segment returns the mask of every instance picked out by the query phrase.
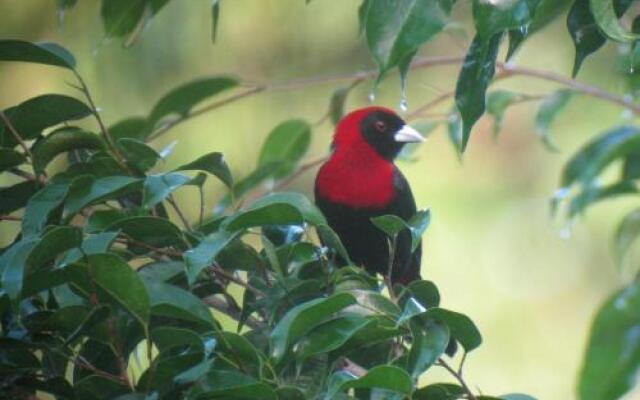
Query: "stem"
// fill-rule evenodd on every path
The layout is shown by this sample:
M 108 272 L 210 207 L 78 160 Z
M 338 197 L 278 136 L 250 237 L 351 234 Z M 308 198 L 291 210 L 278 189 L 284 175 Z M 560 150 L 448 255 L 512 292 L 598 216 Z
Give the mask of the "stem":
M 80 84 L 80 90 L 84 95 L 88 102 L 92 113 L 96 119 L 103 137 L 109 149 L 120 167 L 127 171 L 132 172 L 128 166 L 125 159 L 118 148 L 113 138 L 110 134 L 105 125 L 98 111 L 94 101 L 84 80 L 78 72 L 74 70 L 72 70 L 76 78 Z
M 241 312 L 230 307 L 228 303 L 221 299 L 213 296 L 209 296 L 202 299 L 204 303 L 210 307 L 215 309 L 227 315 L 237 321 L 239 321 L 241 316 Z M 250 316 L 245 322 L 245 324 L 253 329 L 264 329 L 266 326 L 266 324 L 259 320 L 255 318 Z
M 17 168 L 13 168 L 7 171 L 15 175 L 23 178 L 30 181 L 45 183 L 40 179 L 39 179 L 35 176 L 27 172 L 21 170 Z
M 173 195 L 169 195 L 167 199 L 168 202 L 172 207 L 182 222 L 184 226 L 188 231 L 192 231 L 192 229 L 188 221 L 175 201 L 173 197 Z
M 255 288 L 247 282 L 237 277 L 236 276 L 225 271 L 220 267 L 214 264 L 210 269 L 213 273 L 218 275 L 241 286 L 246 289 L 249 290 L 258 295 L 264 295 L 261 291 Z
M 34 158 L 29 148 L 24 141 L 13 125 L 10 120 L 2 110 L 0 110 L 0 117 L 11 133 L 14 138 L 23 149 L 27 157 L 28 157 L 32 163 Z
M 6 220 L 7 221 L 22 221 L 22 218 L 8 215 L 0 215 L 0 221 Z
M 467 395 L 469 400 L 477 400 L 477 398 L 470 389 L 465 381 L 462 376 L 462 374 L 456 371 L 445 361 L 441 357 L 438 360 L 438 365 L 444 367 L 447 371 L 453 375 L 460 384 L 465 391 Z

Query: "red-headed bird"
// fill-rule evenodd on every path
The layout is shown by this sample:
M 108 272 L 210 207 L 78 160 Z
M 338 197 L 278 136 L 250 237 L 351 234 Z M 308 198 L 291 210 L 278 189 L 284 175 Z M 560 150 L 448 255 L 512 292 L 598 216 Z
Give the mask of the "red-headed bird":
M 381 107 L 367 107 L 352 112 L 343 118 L 337 126 L 332 145 L 332 153 L 328 161 L 319 170 L 315 183 L 315 197 L 317 205 L 327 218 L 329 224 L 341 239 L 352 261 L 373 274 L 388 275 L 389 253 L 387 238 L 384 233 L 371 222 L 372 217 L 390 214 L 408 221 L 416 212 L 416 204 L 410 187 L 406 179 L 393 161 L 406 143 L 424 141 L 423 137 L 414 129 L 409 126 L 392 110 Z M 406 284 L 420 278 L 421 245 L 411 252 L 411 235 L 405 228 L 398 236 L 390 279 L 392 283 Z

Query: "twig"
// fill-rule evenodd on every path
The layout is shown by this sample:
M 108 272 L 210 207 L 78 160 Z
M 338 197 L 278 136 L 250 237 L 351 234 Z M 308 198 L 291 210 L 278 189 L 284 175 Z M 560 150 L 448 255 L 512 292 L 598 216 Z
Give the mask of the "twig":
M 194 111 L 188 113 L 177 119 L 167 123 L 161 126 L 146 139 L 146 141 L 150 141 L 159 137 L 174 127 L 188 120 L 223 106 L 241 99 L 266 90 L 264 86 L 254 86 L 254 87 L 219 101 L 213 103 Z
M 142 247 L 160 254 L 169 256 L 174 257 L 182 257 L 183 253 L 181 252 L 163 248 L 159 248 L 140 241 L 134 240 L 127 236 L 123 238 L 116 238 L 115 242 L 126 245 L 134 245 L 140 247 Z
M 307 171 L 325 162 L 328 158 L 327 156 L 323 156 L 308 161 L 300 165 L 297 170 L 285 179 L 280 182 L 273 187 L 271 191 L 277 191 L 282 189 L 287 186 L 301 175 Z
M 13 125 L 10 120 L 2 110 L 0 110 L 0 117 L 17 142 L 23 149 L 27 157 L 33 162 L 34 158 L 29 148 L 24 141 Z
M 192 229 L 187 219 L 175 201 L 172 195 L 170 195 L 167 199 L 168 202 L 172 207 L 182 222 L 184 226 L 188 231 L 192 231 Z
M 228 303 L 221 299 L 217 297 L 213 296 L 209 296 L 202 299 L 203 302 L 209 306 L 227 315 L 237 321 L 239 321 L 241 316 L 241 312 L 230 307 Z M 264 329 L 266 326 L 266 324 L 256 318 L 250 316 L 245 321 L 246 325 L 254 329 Z
M 232 274 L 225 271 L 220 267 L 216 265 L 210 267 L 210 269 L 213 273 L 223 277 L 228 280 L 233 282 L 254 293 L 258 295 L 263 295 L 263 293 L 248 283 Z
M 120 167 L 127 171 L 131 172 L 126 160 L 120 152 L 113 138 L 107 129 L 100 115 L 86 83 L 79 73 L 77 71 L 73 70 L 74 75 L 80 84 L 80 90 L 84 95 L 88 102 L 92 113 L 96 119 L 103 137 L 106 143 Z
M 41 182 L 37 177 L 27 172 L 21 170 L 17 168 L 13 168 L 7 171 L 15 175 L 34 182 Z
M 0 215 L 0 221 L 4 220 L 9 221 L 22 221 L 22 218 L 8 215 Z
M 469 400 L 477 400 L 477 398 L 470 389 L 467 384 L 463 378 L 461 373 L 459 373 L 454 369 L 445 361 L 440 357 L 437 364 L 443 367 L 453 375 L 460 384 L 465 391 L 467 395 Z

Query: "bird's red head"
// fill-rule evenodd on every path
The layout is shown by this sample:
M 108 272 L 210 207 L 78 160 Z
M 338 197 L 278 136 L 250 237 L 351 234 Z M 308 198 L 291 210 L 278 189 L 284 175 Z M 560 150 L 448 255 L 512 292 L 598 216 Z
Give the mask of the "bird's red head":
M 387 160 L 392 160 L 407 142 L 418 142 L 424 140 L 420 134 L 404 122 L 393 110 L 378 106 L 370 106 L 353 111 L 344 117 L 337 125 L 333 141 L 334 151 L 352 151 L 367 145 L 375 150 L 378 155 Z
M 392 160 L 400 151 L 405 143 L 423 141 L 422 135 L 407 125 L 393 110 L 382 107 L 367 107 L 352 112 L 345 116 L 337 126 L 333 141 L 333 153 L 329 161 L 323 165 L 318 174 L 316 182 L 317 195 L 322 196 L 334 202 L 359 207 L 380 207 L 389 203 L 394 198 Z

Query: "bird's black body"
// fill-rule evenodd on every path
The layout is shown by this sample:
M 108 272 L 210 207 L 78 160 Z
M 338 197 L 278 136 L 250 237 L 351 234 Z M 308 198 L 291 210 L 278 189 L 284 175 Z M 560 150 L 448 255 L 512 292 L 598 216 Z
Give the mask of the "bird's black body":
M 316 186 L 315 194 L 316 204 L 325 215 L 331 228 L 338 234 L 351 259 L 355 264 L 363 266 L 372 274 L 378 273 L 388 276 L 389 255 L 388 237 L 371 222 L 371 218 L 384 215 L 395 215 L 405 220 L 410 219 L 416 212 L 416 206 L 413 195 L 408 183 L 400 170 L 394 167 L 393 178 L 394 182 L 395 196 L 389 204 L 383 207 L 369 208 L 359 208 L 333 202 L 328 199 L 324 198 Z M 420 279 L 421 245 L 412 253 L 411 248 L 411 235 L 405 228 L 398 236 L 394 253 L 391 281 L 406 284 L 414 280 Z

